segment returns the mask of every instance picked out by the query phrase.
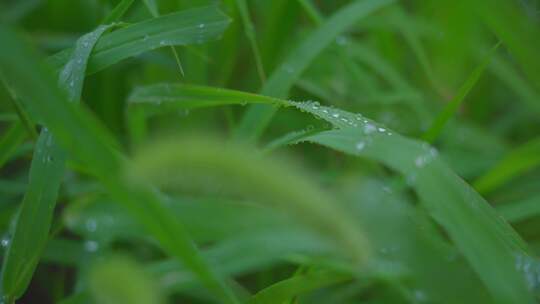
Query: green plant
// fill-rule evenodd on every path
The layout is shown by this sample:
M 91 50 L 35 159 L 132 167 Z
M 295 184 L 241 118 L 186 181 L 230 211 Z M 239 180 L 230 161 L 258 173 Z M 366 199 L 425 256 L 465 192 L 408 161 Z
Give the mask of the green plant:
M 3 232 L 1 286 L 2 302 L 126 303 L 536 303 L 540 294 L 540 263 L 537 256 L 540 184 L 538 130 L 540 75 L 535 54 L 540 53 L 540 24 L 535 1 L 443 1 L 437 2 L 377 0 L 333 1 L 188 1 L 158 0 L 136 1 L 27 1 L 0 3 L 0 77 L 1 123 L 0 152 L 0 228 Z M 85 33 L 78 38 L 66 34 L 66 28 Z

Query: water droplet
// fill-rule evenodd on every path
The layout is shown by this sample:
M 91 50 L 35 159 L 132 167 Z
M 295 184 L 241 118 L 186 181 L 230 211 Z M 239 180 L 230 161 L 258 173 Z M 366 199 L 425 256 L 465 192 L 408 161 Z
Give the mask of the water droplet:
M 75 85 L 74 80 L 71 80 L 69 84 L 70 87 L 74 87 L 74 83 Z
M 379 127 L 378 130 L 380 132 L 384 132 L 387 130 L 385 128 Z
M 149 35 L 146 35 L 143 37 L 143 41 L 147 41 L 149 39 Z
M 377 128 L 373 125 L 369 123 L 367 123 L 364 127 L 364 133 L 367 134 L 373 133 L 376 129 Z
M 427 296 L 424 291 L 420 290 L 415 290 L 413 294 L 416 301 L 421 302 L 425 302 L 427 300 Z
M 348 39 L 344 36 L 340 36 L 336 38 L 336 43 L 341 46 L 344 46 L 348 44 Z
M 527 283 L 528 288 L 533 291 L 537 294 L 540 294 L 540 262 L 534 258 L 520 253 L 516 255 L 516 270 L 522 273 Z
M 406 176 L 406 181 L 407 185 L 412 187 L 413 186 L 415 185 L 417 177 L 416 173 L 411 173 Z
M 85 227 L 87 231 L 91 232 L 95 232 L 97 228 L 97 223 L 95 219 L 87 219 L 85 223 Z
M 355 146 L 358 151 L 362 151 L 365 147 L 366 146 L 365 142 L 361 141 L 357 143 L 356 146 Z
M 289 74 L 293 74 L 294 73 L 294 69 L 292 67 L 288 65 L 284 65 L 283 67 L 285 71 Z
M 84 245 L 84 249 L 89 252 L 96 252 L 99 248 L 99 243 L 95 241 L 91 240 L 87 240 L 89 241 L 85 241 Z
M 205 24 L 202 23 L 198 25 L 199 26 L 197 27 L 201 29 L 205 27 Z
M 333 112 L 332 117 L 337 118 L 339 118 L 340 115 L 338 113 L 334 113 Z
M 160 45 L 162 45 L 162 46 L 166 44 L 166 43 L 163 39 L 161 42 L 160 40 Z
M 8 247 L 10 243 L 10 239 L 7 237 L 5 237 L 1 239 L 0 243 L 1 247 L 5 248 Z

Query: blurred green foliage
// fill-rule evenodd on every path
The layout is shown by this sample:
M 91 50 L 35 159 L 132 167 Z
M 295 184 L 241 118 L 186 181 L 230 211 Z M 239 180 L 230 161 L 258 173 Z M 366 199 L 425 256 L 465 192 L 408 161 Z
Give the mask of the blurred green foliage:
M 540 2 L 536 0 L 421 1 L 411 0 L 80 0 L 5 0 L 0 3 L 0 167 L 1 303 L 38 303 L 536 303 L 540 298 L 540 149 Z

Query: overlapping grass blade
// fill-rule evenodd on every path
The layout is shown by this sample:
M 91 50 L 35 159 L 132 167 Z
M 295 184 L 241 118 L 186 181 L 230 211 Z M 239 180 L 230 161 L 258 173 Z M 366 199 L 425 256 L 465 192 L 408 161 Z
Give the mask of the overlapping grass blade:
M 303 293 L 331 285 L 344 282 L 351 278 L 350 276 L 337 273 L 333 273 L 325 271 L 313 271 L 306 274 L 296 275 L 290 278 L 274 284 L 260 291 L 251 298 L 248 303 L 253 304 L 260 304 L 283 303 Z
M 537 167 L 540 163 L 540 138 L 535 138 L 511 151 L 496 165 L 489 171 L 475 181 L 474 184 L 475 189 L 481 193 L 489 193 L 505 183 L 518 176 Z
M 497 300 L 501 303 L 512 301 L 532 303 L 532 297 L 525 284 L 524 276 L 516 271 L 515 262 L 517 255 L 527 254 L 527 246 L 512 228 L 502 220 L 490 205 L 469 186 L 449 169 L 439 158 L 436 151 L 423 143 L 403 137 L 388 130 L 384 127 L 359 115 L 325 107 L 315 103 L 297 103 L 284 100 L 280 102 L 274 98 L 214 88 L 188 87 L 187 92 L 199 92 L 200 96 L 179 94 L 177 98 L 165 94 L 162 105 L 166 108 L 168 103 L 177 107 L 192 106 L 192 103 L 207 104 L 211 101 L 216 106 L 216 94 L 224 94 L 224 104 L 258 102 L 265 102 L 276 105 L 292 105 L 332 123 L 338 130 L 327 131 L 304 139 L 316 142 L 344 152 L 377 160 L 403 174 L 420 195 L 423 203 L 437 221 L 442 225 Z M 155 96 L 144 96 L 143 92 L 153 90 L 157 87 L 140 88 L 137 94 L 132 95 L 132 101 L 139 100 L 138 93 L 154 102 L 160 99 L 159 93 L 167 94 L 163 89 L 154 91 Z M 182 91 L 183 86 L 174 86 Z M 400 153 L 394 152 L 399 148 Z M 488 257 L 485 252 L 491 253 Z
M 13 237 L 5 257 L 2 272 L 2 290 L 9 299 L 16 299 L 24 293 L 31 279 L 47 240 L 60 185 L 63 177 L 66 157 L 65 152 L 56 144 L 53 135 L 45 128 L 41 133 L 37 142 L 31 165 L 28 189 L 21 204 L 21 208 L 14 226 Z M 60 74 L 59 79 L 59 85 L 65 92 L 70 101 L 77 102 L 81 96 L 87 62 L 93 47 L 100 37 L 111 26 L 100 26 L 94 31 L 81 37 L 78 41 L 72 56 Z
M 499 78 L 520 97 L 518 100 L 527 104 L 528 108 L 540 114 L 540 98 L 534 87 L 530 85 L 522 75 L 520 75 L 516 68 L 508 63 L 501 55 L 494 54 L 492 61 L 488 68 L 491 72 Z
M 516 271 L 516 257 L 526 252 L 525 244 L 507 223 L 501 220 L 491 207 L 471 188 L 457 176 L 441 161 L 437 157 L 434 152 L 420 143 L 397 135 L 380 134 L 368 135 L 354 127 L 340 130 L 327 131 L 305 139 L 354 155 L 359 155 L 377 160 L 405 175 L 414 186 L 426 207 L 432 215 L 445 229 L 491 292 L 496 300 L 501 303 L 514 302 L 533 303 L 531 294 L 526 286 L 523 274 Z M 396 147 L 400 147 L 401 154 L 394 153 Z
M 535 60 L 536 56 L 540 51 L 540 42 L 537 38 L 540 34 L 537 21 L 526 17 L 522 16 L 521 9 L 517 3 L 502 0 L 490 1 L 483 0 L 476 2 L 471 6 L 505 45 L 515 58 L 538 92 L 540 89 L 540 62 Z M 495 6 L 499 8 L 496 10 L 488 9 Z
M 177 12 L 137 23 L 117 30 L 102 37 L 95 47 L 88 65 L 87 74 L 95 73 L 107 67 L 124 59 L 135 56 L 144 52 L 166 46 L 202 43 L 219 37 L 227 27 L 230 21 L 215 5 L 210 7 L 196 8 Z M 59 68 L 65 64 L 73 51 L 69 48 L 49 58 L 48 62 L 54 67 Z
M 264 84 L 266 77 L 262 60 L 256 38 L 255 29 L 250 17 L 248 8 L 246 0 L 235 0 L 244 28 L 245 34 L 249 41 L 252 50 L 256 65 L 257 72 L 262 84 Z
M 292 51 L 278 68 L 271 75 L 261 91 L 263 95 L 274 96 L 280 98 L 286 98 L 291 87 L 304 71 L 321 52 L 331 43 L 335 40 L 337 36 L 346 30 L 359 20 L 388 5 L 394 1 L 391 0 L 362 0 L 355 1 L 341 9 L 332 16 L 320 27 L 303 41 Z M 244 115 L 236 131 L 236 137 L 251 141 L 257 139 L 267 126 L 275 113 L 276 109 L 265 105 L 256 105 L 250 107 Z
M 125 181 L 120 174 L 125 161 L 123 157 L 109 145 L 109 135 L 93 116 L 69 103 L 50 78 L 46 70 L 36 59 L 37 55 L 27 48 L 13 32 L 6 27 L 0 26 L 0 39 L 10 46 L 0 50 L 0 72 L 8 85 L 20 96 L 21 103 L 45 124 L 63 148 L 74 158 L 87 165 L 106 187 L 119 203 L 123 203 L 135 218 L 142 223 L 158 241 L 165 251 L 178 258 L 222 301 L 228 303 L 237 303 L 232 291 L 228 289 L 219 276 L 208 267 L 182 226 L 163 206 L 153 189 L 149 188 L 144 185 L 133 185 Z M 47 104 L 41 101 L 47 99 Z
M 121 0 L 111 12 L 103 19 L 102 24 L 108 24 L 119 21 L 131 6 L 134 2 L 136 0 Z
M 474 69 L 465 82 L 459 89 L 455 97 L 451 101 L 447 103 L 443 110 L 437 116 L 430 127 L 423 136 L 424 140 L 431 143 L 436 140 L 447 122 L 447 121 L 453 117 L 468 94 L 479 80 L 485 69 L 489 64 L 492 56 L 495 52 L 500 44 L 499 42 L 482 61 L 480 65 Z
M 536 217 L 540 215 L 540 195 L 537 195 L 520 201 L 503 204 L 503 205 L 497 208 L 500 213 L 506 220 L 510 222 L 515 223 Z

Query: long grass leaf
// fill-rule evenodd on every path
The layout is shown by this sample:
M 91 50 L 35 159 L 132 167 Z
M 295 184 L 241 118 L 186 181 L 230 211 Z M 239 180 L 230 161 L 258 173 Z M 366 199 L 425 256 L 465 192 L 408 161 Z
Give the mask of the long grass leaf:
M 437 221 L 442 225 L 494 296 L 500 303 L 515 302 L 532 303 L 531 295 L 526 286 L 523 274 L 516 271 L 516 255 L 527 255 L 527 246 L 519 236 L 506 222 L 502 220 L 488 203 L 444 164 L 439 158 L 436 151 L 423 143 L 403 137 L 374 122 L 359 115 L 336 109 L 327 108 L 315 103 L 298 103 L 262 96 L 256 97 L 252 94 L 220 89 L 195 87 L 199 92 L 200 96 L 191 95 L 187 96 L 181 94 L 176 98 L 170 95 L 164 99 L 162 105 L 169 103 L 181 107 L 185 101 L 188 107 L 194 103 L 204 104 L 213 100 L 215 106 L 215 94 L 222 93 L 225 97 L 223 103 L 230 104 L 235 101 L 239 104 L 248 103 L 252 100 L 277 105 L 291 105 L 317 116 L 333 124 L 338 130 L 328 131 L 304 138 L 347 153 L 374 159 L 402 173 L 417 191 L 426 207 Z M 155 107 L 160 95 L 153 99 Z M 491 252 L 488 257 L 484 252 Z M 395 153 L 397 148 L 401 153 Z M 189 88 L 188 92 L 195 92 Z M 133 100 L 138 99 L 132 95 Z
M 260 291 L 250 299 L 248 303 L 253 304 L 260 304 L 283 303 L 288 300 L 303 293 L 309 292 L 320 288 L 327 287 L 334 284 L 341 283 L 351 278 L 347 275 L 324 272 L 310 272 L 312 273 L 294 276 L 290 278 L 274 284 Z
M 431 143 L 436 140 L 439 135 L 442 131 L 445 125 L 455 114 L 466 97 L 478 81 L 486 68 L 489 64 L 492 56 L 500 44 L 499 42 L 482 61 L 480 65 L 474 69 L 465 82 L 459 89 L 455 97 L 451 101 L 446 104 L 444 108 L 437 116 L 430 127 L 423 136 L 424 140 Z
M 517 202 L 506 203 L 497 208 L 501 215 L 508 221 L 512 223 L 515 223 L 529 219 L 540 215 L 540 195 L 536 195 Z
M 26 290 L 47 240 L 60 185 L 63 177 L 66 157 L 64 150 L 57 145 L 52 134 L 45 128 L 41 133 L 37 142 L 31 165 L 28 189 L 22 202 L 21 208 L 14 226 L 13 239 L 6 254 L 2 271 L 2 290 L 9 299 L 15 299 L 21 296 Z M 75 102 L 79 100 L 81 96 L 87 62 L 93 47 L 100 37 L 111 26 L 101 26 L 94 31 L 81 37 L 78 41 L 72 56 L 60 74 L 59 79 L 59 85 L 66 93 L 70 101 Z
M 134 2 L 136 0 L 122 0 L 121 2 L 117 4 L 111 12 L 103 19 L 102 24 L 108 24 L 119 21 L 131 6 Z
M 458 177 L 441 161 L 437 158 L 436 153 L 420 143 L 396 135 L 380 134 L 369 135 L 352 128 L 324 132 L 306 139 L 352 155 L 358 155 L 377 160 L 404 174 L 419 194 L 424 204 L 431 214 L 445 229 L 499 303 L 519 302 L 532 303 L 532 296 L 525 283 L 525 275 L 516 270 L 516 260 L 519 255 L 526 254 L 525 244 L 507 223 L 501 220 L 491 207 L 469 186 Z M 393 152 L 396 147 L 400 147 L 400 155 Z
M 333 15 L 313 33 L 303 41 L 291 52 L 277 69 L 268 79 L 260 93 L 264 95 L 274 96 L 280 98 L 286 98 L 290 89 L 295 82 L 318 55 L 343 32 L 353 25 L 359 20 L 392 3 L 392 0 L 360 0 L 352 3 L 344 7 Z M 250 107 L 244 115 L 236 131 L 236 137 L 244 139 L 249 141 L 253 141 L 259 137 L 270 122 L 276 110 L 275 108 L 270 107 L 263 105 L 257 105 Z
M 107 67 L 124 59 L 138 55 L 144 52 L 166 46 L 202 43 L 219 37 L 227 27 L 230 21 L 215 5 L 209 7 L 197 8 L 173 13 L 134 24 L 105 35 L 97 43 L 90 58 L 87 74 L 95 73 Z M 69 49 L 52 56 L 48 61 L 54 67 L 59 68 L 67 62 L 73 50 Z
M 518 176 L 539 166 L 540 164 L 540 138 L 535 138 L 509 152 L 503 159 L 490 170 L 476 180 L 473 185 L 480 193 L 489 193 L 505 183 Z
M 246 37 L 247 37 L 250 43 L 253 54 L 255 60 L 257 72 L 262 84 L 264 84 L 266 77 L 259 49 L 256 38 L 255 29 L 250 17 L 248 8 L 246 0 L 235 0 L 243 25 Z
M 132 215 L 145 226 L 158 241 L 165 251 L 178 258 L 224 303 L 238 303 L 234 295 L 219 276 L 210 269 L 180 223 L 167 211 L 153 189 L 140 185 L 133 185 L 127 182 L 119 175 L 126 160 L 102 139 L 110 137 L 95 118 L 68 102 L 49 77 L 45 68 L 36 60 L 36 56 L 12 31 L 5 27 L 0 27 L 0 39 L 10 46 L 0 51 L 0 72 L 9 86 L 18 93 L 24 106 L 33 109 L 33 113 L 42 120 L 63 148 L 74 158 L 86 164 L 102 182 L 119 203 L 123 203 Z M 46 104 L 41 100 L 48 100 Z

